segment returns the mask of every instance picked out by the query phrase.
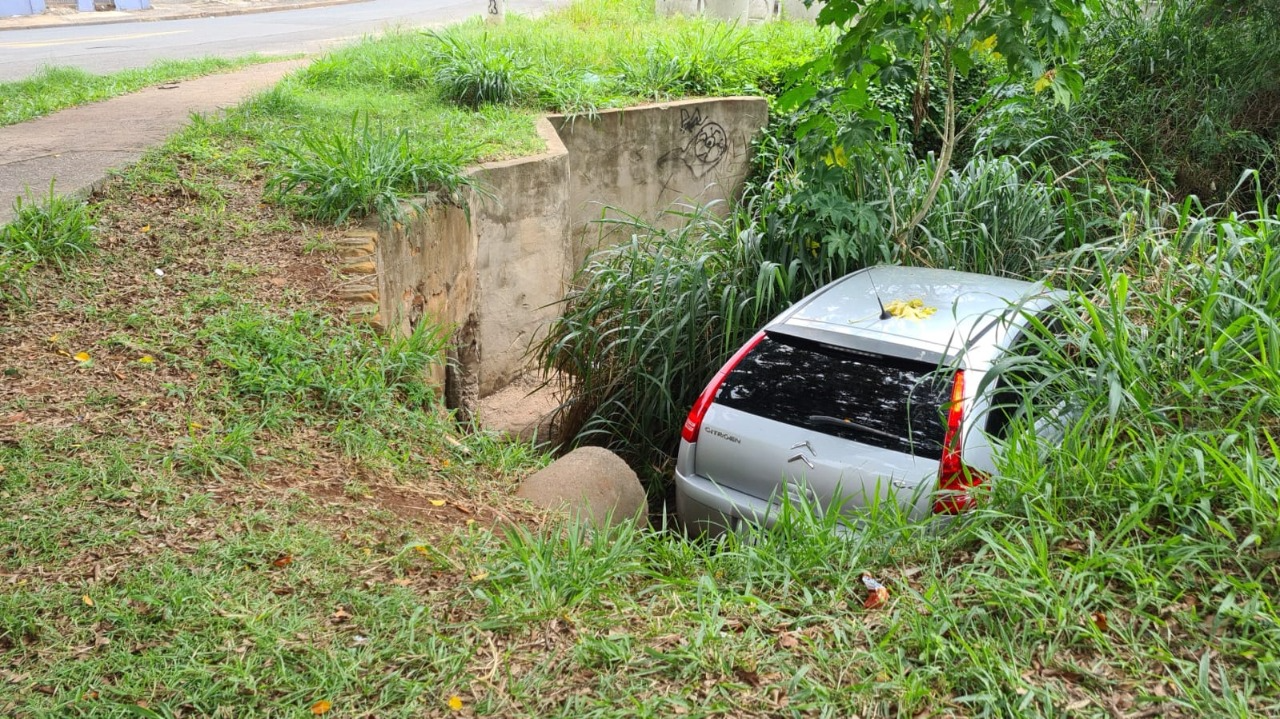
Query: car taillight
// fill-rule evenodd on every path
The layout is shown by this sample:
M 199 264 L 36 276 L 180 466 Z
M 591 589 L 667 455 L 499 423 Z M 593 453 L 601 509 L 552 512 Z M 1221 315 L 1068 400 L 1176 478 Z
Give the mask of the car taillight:
M 938 479 L 939 498 L 935 502 L 933 510 L 935 514 L 957 514 L 971 509 L 975 503 L 968 490 L 982 483 L 987 479 L 986 475 L 965 465 L 962 460 L 963 437 L 961 430 L 964 418 L 964 370 L 958 370 L 955 375 L 953 385 Z
M 685 421 L 682 428 L 682 440 L 692 443 L 696 443 L 704 417 L 726 377 L 743 358 L 747 354 L 758 345 L 765 335 L 763 330 L 755 335 L 742 347 L 734 354 L 714 376 L 696 400 Z

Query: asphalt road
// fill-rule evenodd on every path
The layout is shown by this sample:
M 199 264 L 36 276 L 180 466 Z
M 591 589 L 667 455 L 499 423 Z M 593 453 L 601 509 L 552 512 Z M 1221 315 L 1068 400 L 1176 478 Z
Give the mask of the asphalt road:
M 311 54 L 364 35 L 377 34 L 396 27 L 419 27 L 445 24 L 483 13 L 486 0 L 372 0 L 365 2 L 325 7 L 228 16 L 103 25 L 78 25 L 48 28 L 7 30 L 0 34 L 0 82 L 23 79 L 46 65 L 75 66 L 97 74 L 147 65 L 159 59 L 180 59 L 213 56 L 232 57 L 255 53 L 270 55 Z M 552 0 L 507 0 L 508 13 L 535 13 L 556 3 Z

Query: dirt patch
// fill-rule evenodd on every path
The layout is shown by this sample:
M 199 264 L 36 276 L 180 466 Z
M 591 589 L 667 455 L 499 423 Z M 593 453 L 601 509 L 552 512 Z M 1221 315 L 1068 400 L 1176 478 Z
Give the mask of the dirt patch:
M 561 441 L 555 415 L 562 403 L 564 395 L 563 382 L 555 378 L 548 381 L 536 373 L 528 373 L 518 378 L 502 389 L 480 400 L 476 414 L 479 425 L 485 429 L 500 432 L 519 441 L 533 441 L 555 445 Z

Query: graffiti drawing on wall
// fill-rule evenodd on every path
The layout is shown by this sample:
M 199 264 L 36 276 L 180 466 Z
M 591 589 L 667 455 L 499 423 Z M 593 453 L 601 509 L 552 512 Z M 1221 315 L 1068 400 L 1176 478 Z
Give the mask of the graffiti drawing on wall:
M 717 167 L 729 152 L 730 144 L 726 131 L 718 122 L 704 118 L 699 109 L 690 110 L 681 108 L 680 131 L 692 137 L 681 147 L 675 148 L 662 156 L 659 161 L 660 167 L 679 159 L 697 179 L 700 179 Z
M 488 0 L 488 14 L 495 16 L 499 15 L 499 11 L 498 0 Z
M 681 121 L 680 126 L 682 131 L 688 133 L 694 132 L 703 122 L 703 118 L 700 109 L 696 108 L 691 111 L 682 107 L 681 112 Z

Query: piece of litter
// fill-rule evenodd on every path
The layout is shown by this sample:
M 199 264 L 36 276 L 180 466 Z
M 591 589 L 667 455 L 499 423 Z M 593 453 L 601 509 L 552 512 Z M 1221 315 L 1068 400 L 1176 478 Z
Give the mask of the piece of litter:
M 895 318 L 904 319 L 920 320 L 930 317 L 936 312 L 937 308 L 925 305 L 922 299 L 917 298 L 908 300 L 894 299 L 885 305 L 885 311 Z
M 861 576 L 864 586 L 868 589 L 869 593 L 863 605 L 865 609 L 874 609 L 880 607 L 888 601 L 889 597 L 889 589 L 875 579 L 868 573 L 863 573 Z
M 163 277 L 165 274 L 163 270 L 157 267 L 154 271 L 157 277 Z

